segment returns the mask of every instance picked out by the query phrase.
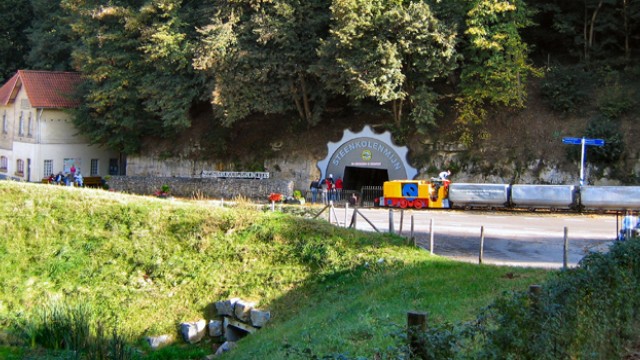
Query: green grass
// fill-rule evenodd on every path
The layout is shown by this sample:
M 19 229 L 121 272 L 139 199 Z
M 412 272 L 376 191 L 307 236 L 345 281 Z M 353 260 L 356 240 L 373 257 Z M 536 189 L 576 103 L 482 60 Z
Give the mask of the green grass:
M 0 343 L 29 346 L 43 321 L 43 310 L 61 302 L 73 309 L 82 304 L 99 320 L 129 334 L 133 343 L 148 335 L 176 334 L 179 322 L 212 318 L 212 302 L 236 297 L 257 302 L 259 308 L 271 310 L 272 320 L 265 329 L 241 341 L 231 358 L 283 358 L 286 354 L 285 343 L 320 356 L 337 353 L 371 357 L 377 350 L 399 343 L 393 336 L 405 325 L 407 311 L 428 311 L 431 323 L 469 320 L 503 291 L 521 290 L 546 278 L 548 271 L 466 264 L 450 261 L 406 245 L 404 239 L 396 236 L 367 233 L 338 228 L 326 223 L 280 213 L 258 212 L 247 206 L 234 209 L 212 207 L 205 202 L 174 201 L 102 191 L 0 181 L 0 326 L 8 330 L 0 335 Z M 150 358 L 192 358 L 187 353 L 194 350 L 176 346 L 154 354 Z

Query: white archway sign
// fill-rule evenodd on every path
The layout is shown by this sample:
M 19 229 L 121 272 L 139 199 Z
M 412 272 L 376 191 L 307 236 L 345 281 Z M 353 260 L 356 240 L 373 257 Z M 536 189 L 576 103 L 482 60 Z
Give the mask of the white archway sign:
M 344 131 L 342 139 L 337 142 L 331 142 L 327 143 L 328 151 L 327 157 L 317 163 L 323 179 L 332 174 L 335 178 L 343 176 L 346 166 L 373 169 L 384 169 L 388 171 L 389 180 L 414 179 L 418 172 L 415 168 L 409 165 L 407 159 L 408 150 L 406 146 L 398 146 L 393 143 L 390 132 L 387 131 L 381 134 L 376 134 L 367 124 L 360 132 L 354 133 L 348 129 Z

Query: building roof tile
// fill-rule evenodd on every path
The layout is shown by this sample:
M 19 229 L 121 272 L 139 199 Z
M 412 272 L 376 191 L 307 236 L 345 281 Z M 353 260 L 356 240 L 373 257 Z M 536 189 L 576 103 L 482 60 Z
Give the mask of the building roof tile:
M 73 96 L 75 90 L 82 80 L 80 74 L 75 72 L 40 71 L 28 70 L 18 70 L 18 72 L 0 88 L 0 106 L 5 106 L 14 101 L 17 93 L 23 85 L 32 108 L 70 108 L 78 106 L 80 102 L 79 99 Z

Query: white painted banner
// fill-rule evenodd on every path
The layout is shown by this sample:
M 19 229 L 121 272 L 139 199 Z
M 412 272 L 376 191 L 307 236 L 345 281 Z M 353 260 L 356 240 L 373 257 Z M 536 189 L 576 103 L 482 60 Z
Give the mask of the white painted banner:
M 250 179 L 267 179 L 270 177 L 269 172 L 246 172 L 224 171 L 202 171 L 201 176 L 204 178 L 227 178 Z

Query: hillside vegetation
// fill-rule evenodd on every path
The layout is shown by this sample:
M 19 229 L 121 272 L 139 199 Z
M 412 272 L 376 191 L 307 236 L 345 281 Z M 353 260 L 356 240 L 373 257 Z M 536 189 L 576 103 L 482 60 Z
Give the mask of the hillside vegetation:
M 402 345 L 403 341 L 391 335 L 401 334 L 407 311 L 426 311 L 433 322 L 471 320 L 478 311 L 505 290 L 520 290 L 547 277 L 547 271 L 481 266 L 452 262 L 407 245 L 401 237 L 346 230 L 326 223 L 276 212 L 262 212 L 241 203 L 235 208 L 220 208 L 201 202 L 159 199 L 94 190 L 8 182 L 0 184 L 0 318 L 2 330 L 0 337 L 0 356 L 17 358 L 48 356 L 57 348 L 63 358 L 70 345 L 51 329 L 50 318 L 56 309 L 67 308 L 73 314 L 82 314 L 92 333 L 121 334 L 126 343 L 139 349 L 150 358 L 198 358 L 213 352 L 208 341 L 198 348 L 175 345 L 152 354 L 143 343 L 142 337 L 166 334 L 176 336 L 179 322 L 213 318 L 212 302 L 236 297 L 256 302 L 259 308 L 271 310 L 272 320 L 262 331 L 241 341 L 232 358 L 279 358 L 304 351 L 319 355 L 338 354 L 372 357 L 374 353 Z

